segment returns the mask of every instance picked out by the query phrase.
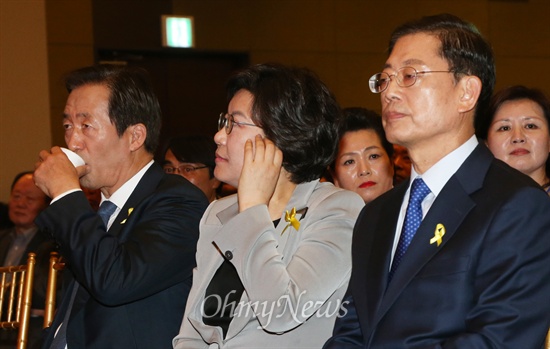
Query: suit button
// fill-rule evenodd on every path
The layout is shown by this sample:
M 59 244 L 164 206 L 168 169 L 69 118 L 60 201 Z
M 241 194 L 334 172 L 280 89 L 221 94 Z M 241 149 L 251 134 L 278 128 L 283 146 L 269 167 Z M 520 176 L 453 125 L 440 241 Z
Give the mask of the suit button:
M 233 257 L 233 253 L 230 251 L 226 251 L 225 254 L 225 256 L 227 260 L 231 260 Z

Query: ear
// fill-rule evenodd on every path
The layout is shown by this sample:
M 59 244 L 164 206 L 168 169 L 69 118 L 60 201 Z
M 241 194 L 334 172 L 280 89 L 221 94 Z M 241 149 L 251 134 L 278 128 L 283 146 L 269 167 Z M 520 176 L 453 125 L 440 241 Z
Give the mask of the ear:
M 130 137 L 130 149 L 131 151 L 135 151 L 139 149 L 144 145 L 147 134 L 146 126 L 140 123 L 130 126 L 129 131 L 131 132 Z
M 476 76 L 464 76 L 459 82 L 459 91 L 460 95 L 459 106 L 459 113 L 465 113 L 470 111 L 475 108 L 481 91 L 482 84 L 480 79 Z

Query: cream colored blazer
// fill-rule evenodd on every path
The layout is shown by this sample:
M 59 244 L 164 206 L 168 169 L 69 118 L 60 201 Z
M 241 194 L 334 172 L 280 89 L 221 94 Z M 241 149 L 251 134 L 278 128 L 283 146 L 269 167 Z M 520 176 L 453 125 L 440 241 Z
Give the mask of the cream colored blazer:
M 295 218 L 299 223 L 298 229 L 286 222 L 284 211 L 278 224 L 275 228 L 265 205 L 258 205 L 238 214 L 237 195 L 212 202 L 201 220 L 199 241 L 197 248 L 197 266 L 194 271 L 192 287 L 179 334 L 173 340 L 173 348 L 320 348 L 331 335 L 335 319 L 340 309 L 351 271 L 351 241 L 353 226 L 364 202 L 356 193 L 336 188 L 330 183 L 321 183 L 318 180 L 298 185 L 286 208 L 291 213 L 296 208 Z M 239 304 L 225 304 L 220 296 L 218 300 L 220 306 L 234 306 L 234 316 L 224 340 L 220 327 L 204 325 L 202 309 L 206 288 L 225 257 L 236 267 L 245 289 Z

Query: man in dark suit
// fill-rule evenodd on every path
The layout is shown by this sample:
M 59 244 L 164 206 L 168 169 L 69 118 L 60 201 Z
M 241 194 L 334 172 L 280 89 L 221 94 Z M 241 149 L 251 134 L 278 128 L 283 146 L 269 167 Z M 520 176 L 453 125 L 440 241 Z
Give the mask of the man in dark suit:
M 383 72 L 370 78 L 370 90 L 381 95 L 383 121 L 388 139 L 407 148 L 413 163 L 411 178 L 365 207 L 356 224 L 352 249 L 353 269 L 342 315 L 336 322 L 333 337 L 325 344 L 325 348 L 419 348 L 506 349 L 541 348 L 550 320 L 550 199 L 533 181 L 494 158 L 474 136 L 474 116 L 483 112 L 493 89 L 495 73 L 491 48 L 473 26 L 452 15 L 436 15 L 405 24 L 393 32 L 390 42 L 389 53 Z
M 43 323 L 43 319 L 50 253 L 55 248 L 53 239 L 39 230 L 34 221 L 40 212 L 46 208 L 51 200 L 34 184 L 33 175 L 31 171 L 18 173 L 13 180 L 8 204 L 10 221 L 14 223 L 13 227 L 0 231 L 0 260 L 3 266 L 9 266 L 26 264 L 30 251 L 36 254 L 35 276 L 33 286 L 30 324 L 28 334 L 28 347 L 30 348 L 41 338 Z M 0 331 L 0 348 L 8 347 L 15 348 L 17 337 L 17 331 Z M 6 310 L 6 303 L 3 303 L 3 314 Z
M 75 280 L 56 315 L 44 348 L 134 348 L 170 348 L 172 339 L 178 332 L 192 278 L 199 221 L 208 203 L 203 193 L 183 177 L 167 175 L 152 157 L 157 146 L 161 120 L 159 105 L 145 72 L 138 69 L 107 66 L 80 68 L 65 79 L 69 95 L 64 112 L 65 141 L 68 147 L 82 157 L 86 164 L 75 168 L 58 146 L 41 153 L 34 175 L 37 185 L 53 199 L 51 204 L 37 219 L 37 225 L 53 234 Z M 102 203 L 97 214 L 91 207 L 79 185 L 93 189 L 99 188 L 102 193 Z

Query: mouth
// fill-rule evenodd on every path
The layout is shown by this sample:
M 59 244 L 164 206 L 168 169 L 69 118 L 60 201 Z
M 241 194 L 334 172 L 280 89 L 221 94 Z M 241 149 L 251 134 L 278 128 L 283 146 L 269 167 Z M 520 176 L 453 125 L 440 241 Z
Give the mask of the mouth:
M 520 149 L 516 149 L 511 152 L 510 151 L 510 155 L 521 156 L 521 155 L 525 155 L 530 153 L 531 152 L 526 149 L 522 148 L 518 148 Z
M 222 157 L 217 153 L 215 155 L 215 162 L 218 163 L 216 162 L 221 162 L 226 161 L 226 159 Z
M 366 182 L 365 182 L 360 185 L 359 188 L 368 188 L 373 186 L 376 185 L 376 182 L 370 181 Z
M 397 111 L 389 110 L 384 112 L 383 111 L 383 115 L 386 120 L 391 120 L 403 118 L 405 115 L 406 114 Z

